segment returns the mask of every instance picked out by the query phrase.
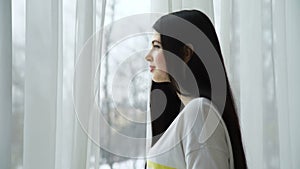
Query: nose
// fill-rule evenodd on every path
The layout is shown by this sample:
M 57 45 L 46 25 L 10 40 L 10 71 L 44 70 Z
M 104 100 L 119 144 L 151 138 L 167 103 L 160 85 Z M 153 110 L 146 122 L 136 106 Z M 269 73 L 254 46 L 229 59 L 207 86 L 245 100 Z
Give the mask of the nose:
M 149 62 L 153 61 L 153 57 L 151 56 L 151 52 L 150 52 L 145 56 L 145 60 Z

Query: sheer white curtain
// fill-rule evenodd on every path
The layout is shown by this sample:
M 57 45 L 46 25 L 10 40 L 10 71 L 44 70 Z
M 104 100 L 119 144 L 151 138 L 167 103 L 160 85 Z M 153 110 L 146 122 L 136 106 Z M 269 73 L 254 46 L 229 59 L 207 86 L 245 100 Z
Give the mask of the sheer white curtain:
M 96 32 L 96 21 L 103 20 L 105 13 L 101 13 L 102 5 L 105 7 L 105 1 L 99 2 L 93 0 L 85 1 L 81 0 L 67 1 L 38 1 L 30 0 L 26 2 L 26 58 L 25 65 L 26 69 L 25 74 L 24 104 L 25 108 L 24 113 L 24 131 L 23 168 L 33 169 L 34 168 L 72 168 L 76 169 L 89 168 L 99 168 L 99 159 L 100 147 L 92 143 L 88 135 L 90 128 L 84 128 L 80 122 L 86 120 L 93 126 L 93 121 L 90 121 L 92 114 L 91 110 L 92 100 L 89 100 L 93 91 L 94 73 L 99 59 L 91 53 L 87 54 L 88 58 L 84 59 L 83 64 L 79 65 L 84 71 L 76 72 L 79 53 L 88 39 Z M 85 109 L 85 116 L 79 117 L 78 111 Z M 100 17 L 96 18 L 97 11 Z
M 239 105 L 242 130 L 244 138 L 245 147 L 249 168 L 299 168 L 299 163 L 296 152 L 300 150 L 299 141 L 300 137 L 295 131 L 300 125 L 294 120 L 299 118 L 299 111 L 296 106 L 295 100 L 299 100 L 299 94 L 300 90 L 296 86 L 300 84 L 298 73 L 300 69 L 296 67 L 296 63 L 300 63 L 297 54 L 299 50 L 293 46 L 299 42 L 300 32 L 295 28 L 300 26 L 298 21 L 300 4 L 296 1 L 263 0 L 251 1 L 238 1 L 232 0 L 229 10 L 221 6 L 221 23 L 225 25 L 231 25 L 229 31 L 225 32 L 221 29 L 220 34 L 230 34 L 230 46 L 227 64 L 230 70 L 231 78 Z M 229 16 L 229 18 L 222 17 Z
M 79 53 L 88 38 L 106 22 L 110 22 L 117 18 L 143 12 L 146 3 L 138 0 L 129 6 L 125 5 L 127 1 L 65 0 L 46 0 L 42 1 L 30 0 L 17 1 L 1 0 L 0 5 L 0 38 L 0 135 L 0 168 L 22 168 L 27 169 L 44 168 L 54 169 L 67 168 L 99 168 L 100 163 L 106 163 L 108 159 L 102 159 L 99 146 L 90 139 L 87 133 L 98 133 L 99 128 L 95 127 L 100 125 L 95 121 L 93 100 L 88 100 L 96 88 L 94 83 L 100 77 L 95 75 L 99 61 L 99 56 L 93 52 L 100 49 L 102 37 L 100 34 L 92 40 L 93 48 L 81 64 L 77 65 Z M 298 57 L 300 40 L 300 24 L 298 20 L 300 13 L 300 3 L 296 0 L 266 0 L 242 1 L 234 0 L 228 1 L 216 0 L 212 1 L 202 0 L 173 0 L 163 1 L 155 0 L 151 2 L 151 12 L 161 12 L 165 13 L 181 9 L 196 8 L 205 12 L 212 20 L 216 26 L 234 92 L 238 105 L 245 147 L 249 168 L 300 168 L 300 162 L 297 158 L 297 154 L 300 150 L 300 137 L 297 131 L 300 126 L 297 121 L 300 115 L 297 105 L 300 95 L 300 76 L 298 76 L 300 61 Z M 108 7 L 117 11 L 128 11 L 126 14 L 120 12 L 113 18 L 104 18 L 113 14 L 112 10 L 106 11 Z M 85 115 L 81 114 L 76 115 L 74 107 L 79 110 L 87 110 Z M 79 121 L 78 117 L 89 125 L 82 127 Z M 133 46 L 141 42 L 134 39 Z M 113 2 L 119 2 L 118 6 L 112 6 Z M 133 132 L 132 127 L 126 129 Z
M 30 0 L 26 2 L 26 40 L 25 51 L 26 55 L 25 70 L 25 90 L 24 131 L 23 165 L 25 169 L 34 168 L 55 168 L 55 155 L 57 146 L 56 141 L 56 120 L 57 116 L 61 111 L 61 96 L 59 92 L 62 86 L 61 83 L 62 79 L 60 78 L 61 70 L 59 62 L 61 61 L 60 57 L 62 56 L 61 44 L 61 1 L 38 1 Z
M 66 0 L 50 0 L 40 1 L 30 0 L 14 1 L 3 0 L 1 4 L 0 19 L 4 22 L 0 26 L 1 43 L 0 100 L 0 129 L 1 136 L 0 149 L 0 168 L 29 169 L 45 168 L 54 169 L 84 169 L 101 168 L 101 164 L 109 163 L 110 167 L 119 168 L 130 165 L 130 168 L 141 168 L 143 161 L 137 164 L 137 160 L 122 159 L 108 152 L 103 153 L 99 145 L 100 126 L 97 115 L 98 112 L 95 103 L 100 101 L 100 75 L 99 62 L 103 53 L 102 46 L 111 45 L 106 42 L 110 37 L 106 37 L 97 31 L 106 24 L 110 23 L 117 19 L 130 15 L 141 13 L 147 9 L 147 2 L 134 1 L 130 5 L 126 1 Z M 144 126 L 133 130 L 134 126 L 129 126 L 115 116 L 113 120 L 117 127 L 124 128 L 134 134 L 139 133 L 145 134 Z M 139 40 L 133 38 L 134 43 L 128 48 L 132 49 L 134 45 L 148 44 L 147 39 Z M 120 140 L 113 140 L 112 132 L 103 138 L 120 144 Z M 135 152 L 141 151 L 143 145 L 135 145 Z M 121 53 L 125 55 L 124 50 L 118 50 L 117 58 Z M 143 113 L 136 116 L 143 118 Z M 125 147 L 130 151 L 130 147 Z
M 10 146 L 11 142 L 12 122 L 11 124 L 12 117 L 11 113 L 12 109 L 12 92 L 11 94 L 12 88 L 12 38 L 11 3 L 9 0 L 5 0 L 0 2 L 0 18 L 1 22 L 0 31 L 0 38 L 1 36 L 0 43 L 0 138 L 0 168 L 10 168 L 11 155 Z
M 194 8 L 202 11 L 206 13 L 210 19 L 214 22 L 214 14 L 213 1 L 203 0 L 167 0 L 163 1 L 157 0 L 152 0 L 151 3 L 151 12 L 164 13 L 166 13 L 182 9 Z
M 300 163 L 297 159 L 297 154 L 300 150 L 300 136 L 297 130 L 300 126 L 297 120 L 300 116 L 300 112 L 297 106 L 297 102 L 300 98 L 300 90 L 298 86 L 300 85 L 300 76 L 297 75 L 300 70 L 298 65 L 300 61 L 298 56 L 300 51 L 296 44 L 300 44 L 300 24 L 299 20 L 300 12 L 300 2 L 296 0 L 264 0 L 244 1 L 234 0 L 224 1 L 220 0 L 208 1 L 171 0 L 167 1 L 152 1 L 152 12 L 169 12 L 181 9 L 191 9 L 195 8 L 203 11 L 214 21 L 220 41 L 223 53 L 239 111 L 242 132 L 247 159 L 249 168 L 291 168 L 295 169 L 300 167 Z
M 96 31 L 96 13 L 102 6 L 101 2 L 91 1 L 72 0 L 68 1 L 52 0 L 40 1 L 28 0 L 26 1 L 1 1 L 1 32 L 1 92 L 1 164 L 0 168 L 26 168 L 30 169 L 39 168 L 59 169 L 64 168 L 99 168 L 99 147 L 92 144 L 87 135 L 80 126 L 73 107 L 73 77 L 77 53 L 87 39 Z M 98 63 L 93 60 L 87 67 L 94 67 Z M 74 91 L 85 92 L 89 89 L 74 89 Z M 98 21 L 104 17 L 100 12 Z M 78 104 L 83 108 L 86 104 Z M 89 76 L 81 75 L 81 78 Z
M 106 1 L 82 0 L 77 0 L 76 9 L 75 49 L 74 72 L 74 82 L 73 80 L 74 88 L 73 94 L 74 100 L 74 105 L 76 116 L 76 120 L 74 124 L 74 140 L 72 150 L 72 168 L 99 168 L 99 159 L 100 147 L 96 144 L 100 141 L 98 139 L 95 144 L 91 138 L 91 133 L 95 130 L 93 139 L 99 136 L 99 122 L 97 122 L 96 111 L 94 105 L 95 101 L 93 96 L 94 92 L 94 83 L 96 70 L 99 62 L 99 52 L 101 48 L 97 47 L 97 42 L 103 41 L 94 36 L 98 28 L 102 27 L 104 22 L 105 14 Z M 87 47 L 87 51 L 83 49 Z

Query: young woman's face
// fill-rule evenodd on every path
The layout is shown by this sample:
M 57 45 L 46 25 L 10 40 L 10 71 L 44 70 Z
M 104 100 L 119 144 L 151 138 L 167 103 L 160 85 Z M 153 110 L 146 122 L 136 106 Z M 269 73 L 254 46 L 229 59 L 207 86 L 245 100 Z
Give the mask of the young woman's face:
M 152 73 L 152 80 L 156 82 L 165 82 L 170 81 L 169 76 L 167 73 L 166 63 L 164 53 L 163 55 L 163 50 L 162 48 L 160 34 L 156 32 L 155 32 L 153 37 L 152 40 L 152 45 L 151 49 L 145 58 L 149 63 L 150 72 Z

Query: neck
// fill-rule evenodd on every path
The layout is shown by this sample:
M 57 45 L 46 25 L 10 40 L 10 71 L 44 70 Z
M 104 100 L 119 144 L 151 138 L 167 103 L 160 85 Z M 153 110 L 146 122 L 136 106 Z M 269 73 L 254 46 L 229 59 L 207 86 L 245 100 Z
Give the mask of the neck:
M 192 100 L 194 99 L 194 97 L 186 96 L 180 95 L 182 94 L 177 93 L 178 96 L 182 102 L 185 106 Z

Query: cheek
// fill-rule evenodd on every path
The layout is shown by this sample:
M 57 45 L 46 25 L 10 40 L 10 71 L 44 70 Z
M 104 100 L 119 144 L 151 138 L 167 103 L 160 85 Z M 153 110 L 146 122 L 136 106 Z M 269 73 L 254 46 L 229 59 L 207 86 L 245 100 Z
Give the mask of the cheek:
M 160 53 L 157 53 L 156 58 L 156 62 L 157 68 L 162 69 L 160 70 L 166 71 L 166 64 L 165 57 L 162 52 L 158 52 Z

